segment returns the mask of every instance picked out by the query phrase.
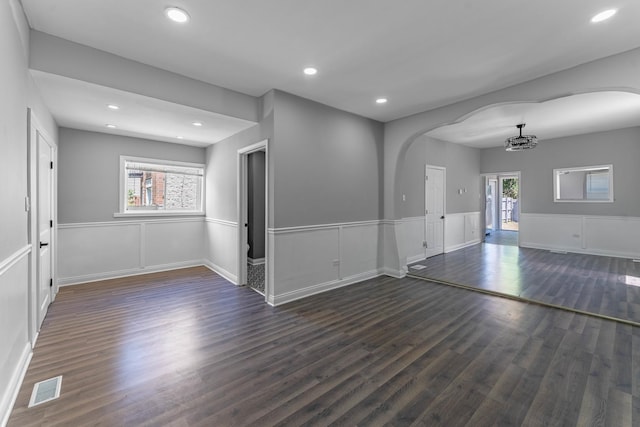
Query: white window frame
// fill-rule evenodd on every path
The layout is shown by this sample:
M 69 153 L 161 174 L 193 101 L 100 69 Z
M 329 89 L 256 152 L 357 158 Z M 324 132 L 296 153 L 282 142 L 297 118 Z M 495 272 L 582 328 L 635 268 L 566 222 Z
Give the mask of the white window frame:
M 580 167 L 557 168 L 553 170 L 554 198 L 554 203 L 614 203 L 613 174 L 613 167 L 612 163 L 607 165 L 600 165 Z M 560 190 L 559 176 L 562 172 L 569 171 L 589 171 L 598 170 L 601 169 L 609 169 L 609 191 L 608 198 L 604 199 L 562 199 L 558 198 L 559 188 Z
M 174 216 L 204 216 L 205 202 L 206 168 L 205 164 L 176 161 L 139 157 L 120 155 L 119 182 L 119 212 L 114 213 L 114 217 L 127 217 Z M 200 200 L 200 210 L 169 211 L 157 210 L 145 210 L 127 211 L 127 197 L 125 173 L 125 166 L 126 162 L 133 162 L 148 163 L 160 165 L 190 167 L 203 169 L 203 173 Z

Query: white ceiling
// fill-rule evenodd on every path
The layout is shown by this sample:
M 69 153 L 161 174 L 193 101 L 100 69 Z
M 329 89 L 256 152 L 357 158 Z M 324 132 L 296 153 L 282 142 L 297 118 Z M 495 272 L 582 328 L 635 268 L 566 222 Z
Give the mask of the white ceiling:
M 327 0 L 314 2 L 299 0 L 176 0 L 170 4 L 186 8 L 192 21 L 185 25 L 175 24 L 164 17 L 163 8 L 169 4 L 155 0 L 22 0 L 30 25 L 41 31 L 200 80 L 256 96 L 275 88 L 381 121 L 387 121 L 486 93 L 640 46 L 640 0 L 487 0 L 483 1 L 461 0 L 438 1 L 406 0 L 395 2 L 384 0 Z M 592 15 L 612 6 L 620 10 L 611 20 L 596 25 L 589 22 Z M 310 64 L 320 69 L 316 77 L 303 76 L 302 69 Z M 376 105 L 374 99 L 385 95 L 390 101 L 385 105 Z
M 522 134 L 535 134 L 540 141 L 573 135 L 597 132 L 640 125 L 640 94 L 612 91 L 605 91 L 568 96 L 539 103 L 514 103 L 490 106 L 473 113 L 457 123 L 439 127 L 425 134 L 431 137 L 446 141 L 458 143 L 473 147 L 483 148 L 503 145 L 506 138 L 519 134 L 516 124 L 527 123 Z
M 45 103 L 50 109 L 58 124 L 64 127 L 158 140 L 162 141 L 203 147 L 219 141 L 255 124 L 254 122 L 235 118 L 161 100 L 39 71 L 31 70 L 32 74 Z M 121 108 L 116 111 L 107 108 L 110 103 Z M 192 126 L 193 121 L 203 123 L 201 127 Z M 107 129 L 106 124 L 117 125 L 116 129 Z M 182 136 L 183 140 L 176 137 Z

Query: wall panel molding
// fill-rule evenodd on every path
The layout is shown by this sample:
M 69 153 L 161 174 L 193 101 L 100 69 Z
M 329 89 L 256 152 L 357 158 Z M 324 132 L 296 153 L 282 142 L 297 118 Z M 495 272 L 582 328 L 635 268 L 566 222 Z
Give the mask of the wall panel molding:
M 577 215 L 521 213 L 520 226 L 520 246 L 539 249 L 552 250 L 635 259 L 640 258 L 640 217 Z
M 26 245 L 0 261 L 0 287 L 4 293 L 0 301 L 0 364 L 0 425 L 5 425 L 16 399 L 32 354 L 32 346 L 29 335 L 29 313 L 28 309 L 29 301 L 29 255 L 31 251 L 31 245 Z
M 426 216 L 407 217 L 402 219 L 402 225 L 404 233 L 405 252 L 407 259 L 407 265 L 418 261 L 424 260 L 426 252 L 423 243 L 426 237 L 425 229 L 426 223 Z
M 136 220 L 87 223 L 58 224 L 58 285 L 68 285 L 194 266 L 203 264 L 204 226 L 204 218 L 166 218 L 168 219 Z
M 481 242 L 480 217 L 480 212 L 466 212 L 462 213 L 457 213 L 445 214 L 445 237 L 444 252 L 447 253 L 480 243 Z
M 203 233 L 204 247 L 203 251 L 204 265 L 216 272 L 234 284 L 238 283 L 237 272 L 237 241 L 238 226 L 237 222 L 207 217 L 205 220 L 205 233 Z
M 341 287 L 384 274 L 380 267 L 382 250 L 380 240 L 381 220 L 280 228 L 271 228 L 267 229 L 271 255 L 269 272 L 272 276 L 273 294 L 267 295 L 267 302 L 273 305 L 279 305 L 312 295 Z

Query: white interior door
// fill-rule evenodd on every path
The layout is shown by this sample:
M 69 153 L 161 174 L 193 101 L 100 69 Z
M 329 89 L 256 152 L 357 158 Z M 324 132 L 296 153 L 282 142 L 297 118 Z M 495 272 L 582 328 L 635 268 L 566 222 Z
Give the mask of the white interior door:
M 51 301 L 53 274 L 52 268 L 53 238 L 52 228 L 53 224 L 53 171 L 52 167 L 53 149 L 51 145 L 41 133 L 36 130 L 38 160 L 37 165 L 37 229 L 38 239 L 35 244 L 38 255 L 37 288 L 37 324 L 39 329 L 44 319 Z
M 496 207 L 500 200 L 498 193 L 497 187 L 498 187 L 496 178 L 489 178 L 486 193 L 486 228 L 492 231 L 496 230 L 498 222 L 497 213 L 497 209 Z
M 425 201 L 426 223 L 425 228 L 426 236 L 426 257 L 430 257 L 444 252 L 444 239 L 445 185 L 445 168 L 427 166 L 425 180 Z

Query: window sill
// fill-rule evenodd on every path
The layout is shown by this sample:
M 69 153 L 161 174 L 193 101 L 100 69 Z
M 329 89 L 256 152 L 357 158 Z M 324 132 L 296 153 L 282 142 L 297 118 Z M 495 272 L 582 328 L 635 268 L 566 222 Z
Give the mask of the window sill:
M 115 218 L 140 217 L 173 217 L 196 216 L 200 216 L 204 217 L 206 213 L 198 211 L 196 212 L 192 211 L 182 212 L 167 212 L 147 211 L 142 212 L 130 212 L 126 213 L 118 212 L 114 213 L 113 216 Z

